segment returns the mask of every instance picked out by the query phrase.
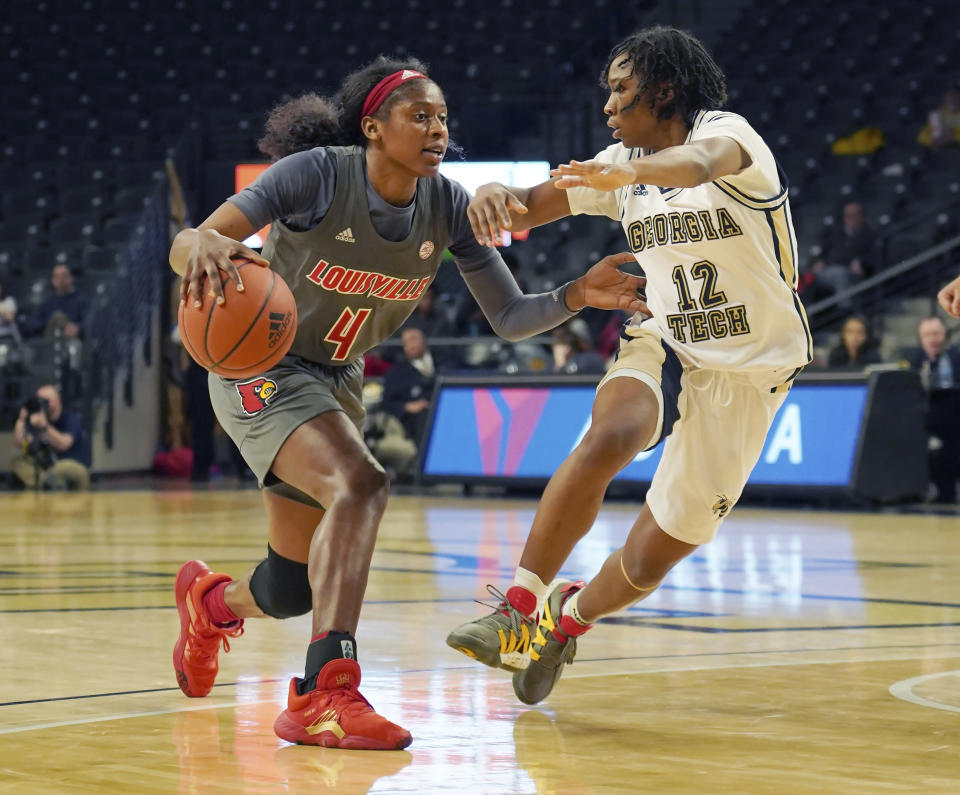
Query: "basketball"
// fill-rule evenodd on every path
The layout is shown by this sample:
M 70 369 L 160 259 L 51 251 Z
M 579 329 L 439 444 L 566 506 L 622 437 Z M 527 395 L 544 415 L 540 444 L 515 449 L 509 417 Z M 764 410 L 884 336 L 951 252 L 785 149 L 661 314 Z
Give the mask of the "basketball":
M 199 308 L 194 307 L 192 297 L 180 305 L 178 318 L 181 338 L 187 351 L 196 362 L 209 371 L 225 378 L 236 379 L 247 378 L 263 373 L 278 363 L 291 347 L 297 327 L 297 310 L 293 295 L 284 279 L 271 269 L 240 258 L 234 259 L 243 280 L 244 292 L 238 292 L 233 278 L 222 270 L 221 274 L 225 304 L 219 305 L 204 283 L 204 304 Z

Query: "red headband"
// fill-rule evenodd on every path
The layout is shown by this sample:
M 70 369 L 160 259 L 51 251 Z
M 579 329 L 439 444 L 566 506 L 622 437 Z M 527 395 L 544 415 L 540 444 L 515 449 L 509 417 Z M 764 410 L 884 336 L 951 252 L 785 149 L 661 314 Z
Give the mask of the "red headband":
M 418 71 L 405 69 L 391 74 L 379 81 L 368 94 L 364 102 L 362 110 L 362 117 L 371 116 L 394 90 L 410 79 L 430 79 L 425 75 Z

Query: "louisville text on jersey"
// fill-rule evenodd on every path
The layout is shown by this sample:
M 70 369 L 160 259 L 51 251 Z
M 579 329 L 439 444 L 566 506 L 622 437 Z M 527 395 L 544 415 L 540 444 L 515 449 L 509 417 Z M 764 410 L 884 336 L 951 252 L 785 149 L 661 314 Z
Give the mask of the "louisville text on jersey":
M 307 276 L 310 281 L 324 289 L 346 295 L 366 295 L 387 300 L 404 301 L 415 301 L 419 300 L 430 281 L 430 276 L 409 279 L 332 264 L 321 259 Z
M 627 234 L 631 251 L 638 253 L 655 246 L 670 245 L 728 238 L 743 235 L 742 230 L 728 210 L 723 207 L 717 207 L 712 213 L 708 210 L 660 213 L 634 221 L 628 227 Z

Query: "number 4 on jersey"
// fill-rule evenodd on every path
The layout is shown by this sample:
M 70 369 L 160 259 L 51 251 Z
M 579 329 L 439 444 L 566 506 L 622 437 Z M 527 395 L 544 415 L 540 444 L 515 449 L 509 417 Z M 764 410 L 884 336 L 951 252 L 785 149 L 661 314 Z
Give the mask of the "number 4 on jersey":
M 323 340 L 336 346 L 331 358 L 335 361 L 342 361 L 346 360 L 355 341 L 362 327 L 372 312 L 371 308 L 360 308 L 355 312 L 349 308 L 345 308 Z

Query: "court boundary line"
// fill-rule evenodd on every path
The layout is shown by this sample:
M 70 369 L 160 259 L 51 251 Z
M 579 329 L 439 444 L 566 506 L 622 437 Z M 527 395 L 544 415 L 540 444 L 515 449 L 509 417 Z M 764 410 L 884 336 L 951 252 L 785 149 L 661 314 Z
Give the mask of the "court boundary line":
M 888 692 L 896 698 L 920 706 L 953 712 L 960 713 L 960 706 L 948 704 L 916 695 L 913 691 L 914 686 L 923 682 L 948 676 L 960 676 L 960 670 L 955 670 L 921 675 L 896 682 L 890 685 Z

